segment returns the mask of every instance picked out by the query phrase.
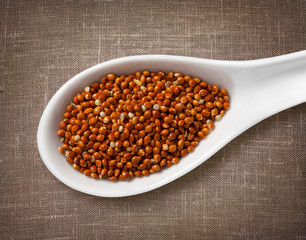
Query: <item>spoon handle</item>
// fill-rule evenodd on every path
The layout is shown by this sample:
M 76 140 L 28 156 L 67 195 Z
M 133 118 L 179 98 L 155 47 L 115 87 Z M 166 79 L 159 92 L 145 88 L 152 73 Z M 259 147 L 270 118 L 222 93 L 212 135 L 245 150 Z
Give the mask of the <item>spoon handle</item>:
M 241 63 L 240 70 L 236 76 L 239 83 L 236 84 L 238 94 L 241 98 L 240 104 L 247 104 L 247 109 L 251 110 L 246 113 L 251 120 L 258 122 L 266 118 L 283 110 L 305 102 L 306 102 L 306 51 L 302 51 L 286 55 L 270 58 L 258 60 L 254 60 Z

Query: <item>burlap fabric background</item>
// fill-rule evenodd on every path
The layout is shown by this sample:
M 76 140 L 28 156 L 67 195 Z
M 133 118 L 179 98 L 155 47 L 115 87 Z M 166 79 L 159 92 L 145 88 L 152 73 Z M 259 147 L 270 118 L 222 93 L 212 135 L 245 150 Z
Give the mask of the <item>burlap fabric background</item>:
M 77 73 L 97 63 L 123 56 L 142 54 L 167 54 L 229 60 L 247 60 L 284 54 L 306 49 L 306 2 L 302 0 L 281 0 L 257 1 L 253 0 L 167 1 L 9 1 L 0 0 L 0 135 L 0 218 L 0 239 L 306 239 L 306 107 L 305 103 L 272 116 L 248 130 L 195 170 L 174 182 L 154 191 L 131 197 L 111 199 L 90 196 L 71 189 L 60 182 L 47 170 L 38 153 L 36 141 L 36 133 L 40 117 L 49 100 L 60 86 Z

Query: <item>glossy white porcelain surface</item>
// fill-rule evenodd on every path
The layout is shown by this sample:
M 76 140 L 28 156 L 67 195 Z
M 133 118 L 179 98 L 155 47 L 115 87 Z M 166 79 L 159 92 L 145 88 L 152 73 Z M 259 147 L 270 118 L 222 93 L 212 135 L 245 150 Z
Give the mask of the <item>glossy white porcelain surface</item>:
M 52 174 L 69 187 L 88 194 L 105 197 L 119 197 L 133 195 L 149 191 L 164 185 L 180 177 L 195 168 L 208 159 L 230 141 L 250 127 L 262 120 L 285 109 L 306 101 L 306 51 L 270 58 L 248 61 L 224 61 L 165 55 L 148 55 L 125 57 L 102 63 L 85 70 L 68 81 L 57 91 L 48 104 L 41 118 L 37 135 L 38 148 L 43 161 Z M 58 124 L 63 118 L 63 114 L 67 106 L 78 92 L 82 91 L 84 87 L 100 80 L 102 76 L 112 72 L 117 75 L 133 73 L 144 70 L 168 72 L 172 71 L 190 75 L 227 89 L 231 99 L 231 107 L 222 120 L 216 123 L 216 127 L 207 138 L 201 142 L 194 152 L 185 157 L 177 164 L 158 173 L 153 174 L 148 177 L 136 178 L 130 181 L 123 181 L 113 182 L 106 180 L 97 180 L 87 177 L 75 170 L 65 161 L 65 157 L 57 151 L 61 143 L 57 136 Z

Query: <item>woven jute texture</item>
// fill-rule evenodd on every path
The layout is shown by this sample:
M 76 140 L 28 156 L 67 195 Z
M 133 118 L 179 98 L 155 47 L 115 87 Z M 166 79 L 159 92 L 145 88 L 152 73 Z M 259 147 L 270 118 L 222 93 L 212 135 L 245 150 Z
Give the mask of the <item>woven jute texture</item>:
M 196 169 L 176 181 L 150 192 L 125 198 L 100 198 L 84 194 L 71 189 L 63 184 L 50 173 L 43 163 L 38 152 L 36 138 L 38 124 L 42 113 L 48 102 L 60 86 L 77 73 L 95 64 L 119 57 L 140 54 L 166 54 L 228 60 L 249 60 L 285 54 L 306 49 L 306 2 L 302 0 L 271 0 L 261 1 L 249 0 L 157 1 L 134 0 L 82 1 L 22 1 L 0 0 L 0 225 L 0 239 L 248 239 L 306 239 L 306 103 L 299 105 L 268 118 L 245 132 Z

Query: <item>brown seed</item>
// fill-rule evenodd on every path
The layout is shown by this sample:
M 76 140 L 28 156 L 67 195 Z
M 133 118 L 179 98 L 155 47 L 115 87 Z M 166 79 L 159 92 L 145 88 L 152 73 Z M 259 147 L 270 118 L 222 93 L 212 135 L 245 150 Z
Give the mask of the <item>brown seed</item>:
M 129 169 L 131 169 L 133 165 L 132 164 L 129 160 L 128 162 L 126 162 L 125 166 Z
M 205 106 L 210 109 L 213 108 L 213 103 L 211 102 L 207 102 L 206 101 Z
M 229 109 L 230 108 L 230 104 L 228 102 L 224 102 L 223 105 L 223 106 L 225 109 Z
M 80 166 L 79 165 L 74 163 L 73 166 L 74 169 L 79 170 L 80 168 Z
M 213 122 L 209 122 L 211 123 L 208 123 L 208 129 L 213 130 L 215 127 Z
M 107 75 L 107 79 L 111 81 L 114 81 L 115 79 L 115 75 L 111 73 Z
M 165 129 L 163 131 L 162 130 L 160 134 L 163 136 L 167 136 L 169 134 L 169 130 Z
M 144 164 L 140 164 L 138 167 L 139 170 L 143 170 L 146 169 L 146 165 Z
M 123 168 L 123 163 L 122 162 L 118 162 L 117 164 L 116 162 L 116 167 L 120 169 Z
M 186 124 L 191 124 L 193 121 L 193 117 L 186 117 L 185 120 L 184 120 Z
M 64 114 L 65 119 L 60 122 L 57 134 L 61 139 L 63 145 L 59 149 L 60 153 L 65 154 L 66 160 L 75 169 L 87 176 L 102 179 L 106 177 L 112 181 L 123 180 L 135 177 L 147 176 L 161 170 L 164 166 L 169 167 L 179 162 L 180 157 L 184 157 L 196 147 L 201 139 L 205 139 L 209 132 L 215 128 L 213 120 L 220 120 L 230 106 L 228 93 L 226 89 L 221 89 L 216 85 L 211 85 L 197 78 L 177 73 L 151 72 L 146 71 L 128 75 L 116 76 L 112 73 L 102 78 L 100 83 L 95 83 L 85 88 L 84 92 L 76 95 Z
M 182 139 L 178 141 L 178 147 L 179 149 L 183 149 L 184 145 L 184 140 Z
M 57 132 L 57 136 L 62 137 L 64 137 L 65 133 L 65 131 L 64 130 L 60 130 Z
M 91 173 L 91 177 L 96 179 L 99 178 L 98 174 L 96 173 Z
M 112 176 L 108 178 L 110 180 L 116 182 L 117 181 L 117 177 L 116 176 Z
M 97 123 L 98 119 L 95 117 L 91 117 L 89 120 L 89 125 L 93 125 Z
M 93 174 L 94 173 L 97 171 L 97 167 L 94 165 L 93 164 L 90 168 L 90 170 Z
M 150 174 L 151 173 L 147 170 L 143 170 L 142 173 L 144 176 L 149 176 Z
M 211 111 L 211 114 L 215 116 L 216 114 L 217 116 L 219 112 L 217 108 L 213 108 Z
M 177 164 L 179 162 L 179 158 L 178 157 L 174 157 L 173 159 L 172 157 L 172 162 L 173 164 Z
M 90 176 L 91 175 L 91 171 L 88 169 L 84 171 L 84 173 L 86 176 Z
M 171 152 L 171 153 L 176 151 L 177 148 L 176 145 L 170 145 L 169 148 L 169 152 Z
M 164 122 L 168 123 L 169 125 L 172 121 L 172 119 L 171 118 L 167 116 L 167 117 L 164 118 Z
M 101 154 L 98 152 L 94 152 L 96 153 L 93 153 L 92 157 L 95 159 L 101 159 Z
M 189 152 L 193 152 L 194 151 L 194 147 L 190 145 L 190 146 L 187 147 L 187 151 Z
M 183 96 L 180 100 L 182 104 L 183 103 L 184 104 L 188 102 L 188 101 L 187 97 Z
M 137 170 L 136 172 L 135 170 L 135 176 L 139 178 L 143 176 L 143 175 L 142 171 Z
M 145 128 L 145 131 L 148 133 L 152 132 L 152 126 L 151 125 L 147 125 Z
M 180 153 L 182 157 L 186 156 L 188 153 L 186 149 L 183 149 L 183 151 L 182 149 Z
M 153 170 L 155 171 L 159 171 L 160 170 L 160 166 L 158 164 L 154 164 L 152 167 Z
M 151 165 L 151 160 L 150 159 L 146 159 L 142 162 L 146 165 Z
M 75 147 L 71 150 L 74 152 L 77 154 L 78 154 L 82 153 L 82 149 L 79 147 Z

